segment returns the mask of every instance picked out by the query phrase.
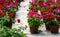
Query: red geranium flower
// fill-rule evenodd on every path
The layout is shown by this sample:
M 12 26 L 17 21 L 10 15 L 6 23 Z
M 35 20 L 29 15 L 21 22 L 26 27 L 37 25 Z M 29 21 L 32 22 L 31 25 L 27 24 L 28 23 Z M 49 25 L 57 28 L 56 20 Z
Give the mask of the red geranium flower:
M 38 11 L 34 8 L 31 9 L 33 10 L 28 10 L 30 14 L 31 13 L 36 13 Z
M 6 6 L 3 7 L 5 8 L 3 9 L 8 10 L 8 7 Z
M 43 6 L 43 2 L 38 2 L 38 5 Z
M 60 0 L 56 0 L 57 5 L 60 6 Z
M 48 6 L 49 9 L 51 9 L 51 6 Z
M 8 5 L 11 1 L 12 0 L 8 0 L 4 3 Z
M 55 16 L 54 17 L 53 13 L 48 13 L 50 14 L 47 14 L 43 16 L 46 21 L 53 20 L 54 20 Z
M 56 17 L 52 16 L 51 15 L 50 20 L 54 20 L 54 18 Z
M 47 21 L 49 21 L 49 18 L 43 18 Z
M 2 17 L 6 16 L 6 13 L 2 13 L 1 15 Z
M 4 0 L 0 0 L 0 3 L 1 5 L 4 4 Z
M 37 4 L 32 2 L 29 3 L 33 6 L 37 6 Z
M 8 15 L 12 18 L 16 17 L 14 15 L 14 12 L 12 12 L 12 13 Z
M 37 6 L 36 1 L 37 0 L 31 0 L 30 4 L 33 6 Z
M 36 12 L 38 11 L 34 8 L 32 8 L 32 11 Z
M 0 12 L 0 16 L 2 13 L 3 12 Z
M 32 16 L 39 18 L 44 18 L 39 14 L 35 14 Z
M 58 15 L 57 18 L 60 19 L 60 15 Z
M 33 15 L 37 13 L 33 12 L 31 13 L 29 13 L 28 16 L 29 18 L 33 16 Z
M 49 13 L 47 14 L 49 17 L 54 16 L 53 13 Z
M 38 2 L 38 5 L 43 6 L 47 6 L 49 5 L 45 2 Z
M 15 0 L 14 4 L 16 7 L 20 4 L 16 1 Z
M 49 13 L 49 10 L 40 10 L 42 15 Z
M 1 4 L 0 6 L 0 10 L 3 10 L 3 6 Z

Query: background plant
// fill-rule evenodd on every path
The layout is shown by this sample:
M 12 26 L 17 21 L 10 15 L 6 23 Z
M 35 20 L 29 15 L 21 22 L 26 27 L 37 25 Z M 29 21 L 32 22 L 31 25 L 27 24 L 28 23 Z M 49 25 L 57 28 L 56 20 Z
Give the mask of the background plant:
M 2 26 L 0 23 L 0 37 L 27 37 L 26 34 L 23 33 L 23 32 L 25 29 L 25 27 L 21 27 L 18 29 L 14 29 L 16 28 L 11 29 L 5 26 Z

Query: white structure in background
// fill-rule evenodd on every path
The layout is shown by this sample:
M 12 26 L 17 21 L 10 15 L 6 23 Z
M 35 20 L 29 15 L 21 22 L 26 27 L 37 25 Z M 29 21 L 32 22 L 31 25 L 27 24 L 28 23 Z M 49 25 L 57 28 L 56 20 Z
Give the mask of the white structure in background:
M 12 28 L 18 28 L 20 26 L 24 26 L 28 24 L 27 21 L 27 15 L 28 11 L 26 10 L 28 10 L 29 2 L 31 0 L 24 0 L 24 2 L 21 2 L 20 5 L 19 9 L 16 14 L 15 20 L 16 20 L 15 24 L 13 24 Z M 20 19 L 21 21 L 19 24 L 17 21 L 17 19 Z

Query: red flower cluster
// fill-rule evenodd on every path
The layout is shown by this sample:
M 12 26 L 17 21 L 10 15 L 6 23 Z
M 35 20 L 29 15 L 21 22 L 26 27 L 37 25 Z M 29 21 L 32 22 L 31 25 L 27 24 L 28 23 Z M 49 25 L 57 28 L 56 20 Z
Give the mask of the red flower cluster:
M 33 1 L 29 3 L 33 6 L 37 6 L 36 1 L 37 0 L 31 0 Z
M 32 9 L 30 9 L 28 17 L 30 17 L 34 16 L 39 18 L 40 14 L 36 13 L 39 11 L 36 9 L 40 7 L 40 12 L 42 15 L 44 20 L 45 19 L 47 21 L 54 20 L 56 18 L 55 12 L 57 12 L 59 15 L 60 11 L 60 6 L 58 6 L 56 2 L 54 1 L 56 0 L 48 0 L 44 2 L 45 1 L 43 1 L 31 0 L 33 1 L 29 3 L 32 5 L 30 8 L 32 8 Z M 60 18 L 60 14 L 58 17 L 57 15 L 57 18 Z M 37 2 L 36 3 L 36 1 L 37 1 Z M 37 6 L 38 6 L 38 7 L 37 8 Z M 32 7 L 33 6 L 33 8 Z
M 37 6 L 37 4 L 32 2 L 29 3 L 33 6 Z
M 58 15 L 57 18 L 60 19 L 60 15 Z
M 7 13 L 6 15 L 6 12 L 8 12 L 8 9 L 12 8 L 16 8 L 19 4 L 18 0 L 0 0 L 0 16 L 2 16 L 2 17 L 7 15 L 7 14 L 12 18 L 14 17 L 14 12 L 12 12 L 9 14 Z M 5 11 L 5 14 L 4 12 Z
M 49 13 L 45 15 L 43 15 L 43 18 L 47 21 L 54 20 L 55 19 L 55 15 L 54 17 L 53 13 Z
M 38 5 L 42 8 L 40 9 L 41 13 L 43 15 L 43 19 L 45 19 L 46 21 L 54 20 L 56 18 L 56 16 L 54 16 L 54 12 L 58 12 L 59 14 L 60 10 L 58 8 L 57 4 L 56 4 L 56 2 L 52 0 L 48 0 L 47 2 L 41 1 L 38 2 Z M 57 16 L 57 18 L 59 18 L 59 16 Z M 43 8 L 43 9 L 42 9 Z
M 12 13 L 8 15 L 12 18 L 14 18 L 15 15 L 13 11 Z
M 0 0 L 0 10 L 8 8 L 7 9 L 14 7 L 17 7 L 19 3 L 18 4 L 17 0 L 14 1 L 16 2 L 12 2 L 11 0 Z
M 60 6 L 60 0 L 56 0 L 57 5 Z
M 29 11 L 28 17 L 31 18 L 32 17 L 43 18 L 41 15 L 36 13 L 37 12 L 36 9 L 33 9 Z
M 6 13 L 4 13 L 0 12 L 0 16 L 4 17 L 5 15 L 6 17 Z

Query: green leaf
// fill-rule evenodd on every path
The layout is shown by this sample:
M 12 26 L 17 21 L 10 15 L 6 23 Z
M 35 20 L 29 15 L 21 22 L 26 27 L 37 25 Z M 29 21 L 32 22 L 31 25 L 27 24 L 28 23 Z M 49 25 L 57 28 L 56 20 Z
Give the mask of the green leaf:
M 29 7 L 30 10 L 34 7 L 30 4 Z
M 40 10 L 40 6 L 39 5 L 32 7 L 36 9 L 36 10 Z

